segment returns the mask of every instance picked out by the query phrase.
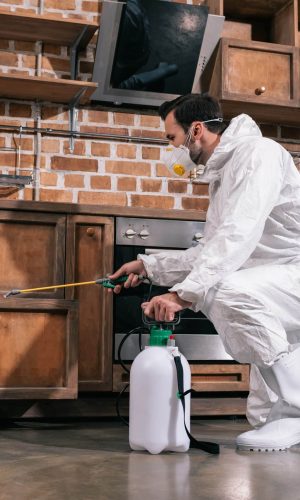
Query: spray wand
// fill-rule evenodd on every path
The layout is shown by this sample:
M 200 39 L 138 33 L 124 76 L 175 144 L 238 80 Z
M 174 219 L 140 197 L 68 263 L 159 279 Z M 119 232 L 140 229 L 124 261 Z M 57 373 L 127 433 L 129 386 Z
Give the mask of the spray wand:
M 106 288 L 114 288 L 117 284 L 121 284 L 127 281 L 128 277 L 127 275 L 120 277 L 116 279 L 110 279 L 109 277 L 101 278 L 97 279 L 93 281 L 81 282 L 65 284 L 47 286 L 43 287 L 24 289 L 13 289 L 2 296 L 5 298 L 7 298 L 11 296 L 16 295 L 23 293 L 29 293 L 39 291 L 49 290 L 54 289 L 72 287 L 77 286 L 81 286 L 95 284 L 99 284 Z M 142 275 L 138 275 L 139 280 L 143 281 L 148 278 Z

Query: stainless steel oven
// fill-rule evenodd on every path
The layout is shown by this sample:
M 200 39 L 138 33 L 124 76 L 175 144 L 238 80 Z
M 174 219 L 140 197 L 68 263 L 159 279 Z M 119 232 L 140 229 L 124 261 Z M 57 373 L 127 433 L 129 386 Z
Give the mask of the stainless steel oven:
M 193 245 L 197 245 L 203 236 L 204 222 L 193 221 L 130 218 L 116 217 L 116 231 L 115 262 L 114 269 L 118 268 L 124 263 L 135 259 L 139 253 L 150 253 L 175 249 L 185 249 Z M 222 342 L 210 321 L 201 313 L 196 313 L 187 309 L 181 315 L 181 321 L 175 330 L 176 344 L 189 361 L 222 361 L 233 359 L 225 352 Z M 114 344 L 115 360 L 117 360 L 118 347 L 124 335 L 137 326 L 142 326 L 141 304 L 148 296 L 150 286 L 145 283 L 136 288 L 129 289 L 114 297 Z M 122 359 L 130 361 L 139 353 L 139 346 L 138 335 L 133 334 L 127 339 L 122 348 Z M 158 295 L 166 292 L 168 288 L 153 286 L 151 296 Z M 144 346 L 147 341 L 146 333 L 141 340 Z

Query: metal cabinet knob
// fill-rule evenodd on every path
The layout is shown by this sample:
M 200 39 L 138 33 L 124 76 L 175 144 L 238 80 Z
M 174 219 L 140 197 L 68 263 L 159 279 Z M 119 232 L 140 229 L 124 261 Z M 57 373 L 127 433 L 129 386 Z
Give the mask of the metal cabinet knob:
M 87 227 L 86 233 L 88 236 L 93 237 L 95 234 L 95 228 L 91 227 L 89 227 L 88 229 Z
M 137 234 L 136 231 L 135 232 L 132 228 L 128 228 L 125 232 L 125 236 L 130 239 L 131 239 Z
M 260 86 L 262 87 L 259 87 L 255 89 L 255 93 L 256 95 L 260 95 L 266 92 L 266 87 L 264 86 Z
M 198 242 L 203 238 L 203 234 L 199 232 L 195 233 L 195 234 L 193 238 L 193 240 Z
M 146 239 L 150 234 L 148 230 L 146 229 L 142 229 L 139 234 L 140 238 L 142 239 Z

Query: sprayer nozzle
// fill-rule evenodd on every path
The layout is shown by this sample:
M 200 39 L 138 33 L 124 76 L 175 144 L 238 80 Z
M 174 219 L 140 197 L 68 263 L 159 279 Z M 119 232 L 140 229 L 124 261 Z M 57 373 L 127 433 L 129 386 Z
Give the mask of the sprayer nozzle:
M 14 289 L 10 291 L 3 295 L 4 298 L 7 298 L 13 295 L 17 295 L 17 294 L 21 293 L 21 291 L 17 289 Z

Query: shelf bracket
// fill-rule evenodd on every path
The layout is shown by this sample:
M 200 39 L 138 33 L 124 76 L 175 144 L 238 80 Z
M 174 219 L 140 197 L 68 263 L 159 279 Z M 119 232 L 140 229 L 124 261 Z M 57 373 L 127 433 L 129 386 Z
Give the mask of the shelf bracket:
M 70 152 L 73 153 L 74 149 L 74 131 L 76 134 L 77 118 L 77 106 L 81 98 L 85 91 L 86 91 L 87 87 L 84 87 L 78 92 L 69 104 L 69 133 L 70 131 L 69 148 Z
M 86 25 L 73 43 L 70 47 L 70 63 L 71 67 L 70 69 L 71 75 L 71 79 L 75 80 L 77 78 L 78 68 L 78 56 L 79 46 L 88 29 L 88 28 Z

